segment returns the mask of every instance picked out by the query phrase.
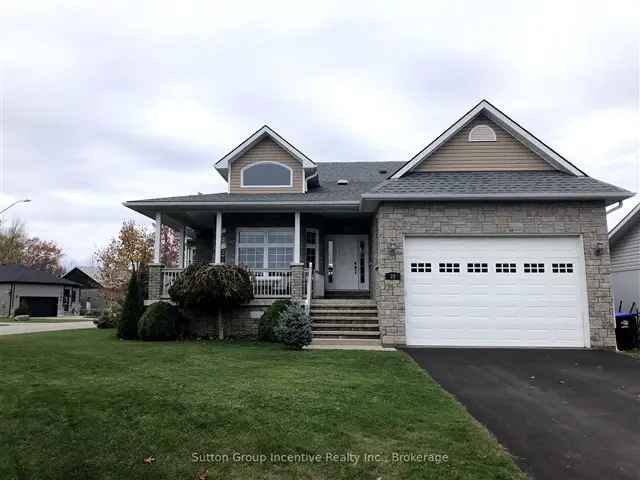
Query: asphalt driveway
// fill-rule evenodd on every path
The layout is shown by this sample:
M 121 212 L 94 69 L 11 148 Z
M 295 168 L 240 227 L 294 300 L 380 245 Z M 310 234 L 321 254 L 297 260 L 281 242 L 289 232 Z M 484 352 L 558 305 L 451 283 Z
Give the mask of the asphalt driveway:
M 464 349 L 407 349 L 408 353 L 438 382 L 463 403 L 473 416 L 486 426 L 510 452 L 518 463 L 533 479 L 640 479 L 640 360 L 612 352 L 582 350 Z

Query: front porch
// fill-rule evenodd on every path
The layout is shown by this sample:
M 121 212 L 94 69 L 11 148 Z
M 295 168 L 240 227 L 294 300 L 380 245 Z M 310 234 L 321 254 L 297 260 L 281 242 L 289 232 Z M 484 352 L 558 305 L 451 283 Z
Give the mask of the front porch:
M 232 264 L 241 265 L 251 271 L 255 298 L 260 299 L 291 298 L 298 301 L 313 298 L 373 298 L 374 270 L 371 252 L 375 250 L 370 241 L 372 228 L 371 218 L 363 214 L 324 214 L 295 211 L 286 213 L 175 211 L 173 212 L 156 212 L 154 254 L 154 260 L 150 267 L 148 303 L 169 298 L 169 289 L 181 272 L 193 263 Z M 160 262 L 161 254 L 162 229 L 166 224 L 173 229 L 180 243 L 176 265 L 164 265 Z

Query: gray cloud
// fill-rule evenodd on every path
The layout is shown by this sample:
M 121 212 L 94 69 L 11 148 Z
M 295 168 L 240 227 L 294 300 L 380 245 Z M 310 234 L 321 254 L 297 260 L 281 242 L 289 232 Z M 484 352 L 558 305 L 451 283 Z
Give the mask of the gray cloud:
M 61 242 L 71 261 L 86 261 L 97 246 L 103 244 L 124 218 L 144 219 L 120 205 L 126 199 L 220 191 L 224 185 L 212 169 L 212 163 L 265 122 L 271 125 L 316 161 L 407 160 L 480 99 L 487 98 L 595 177 L 638 190 L 638 57 L 632 1 L 606 11 L 540 1 L 534 10 L 509 3 L 459 4 L 423 2 L 402 9 L 386 4 L 346 5 L 342 2 L 304 5 L 213 3 L 174 10 L 173 5 L 154 2 L 134 8 L 127 4 L 43 8 L 25 1 L 6 9 L 0 22 L 4 40 L 0 46 L 0 70 L 4 148 L 0 203 L 28 195 L 35 200 L 29 205 L 17 207 L 5 219 L 20 215 L 34 234 Z

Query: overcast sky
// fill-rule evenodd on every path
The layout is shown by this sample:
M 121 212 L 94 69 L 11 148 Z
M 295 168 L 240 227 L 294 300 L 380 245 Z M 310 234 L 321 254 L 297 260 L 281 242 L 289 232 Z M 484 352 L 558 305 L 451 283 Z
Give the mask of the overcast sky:
M 122 220 L 130 218 L 149 224 L 148 220 L 120 205 L 124 200 L 219 191 L 225 186 L 211 165 L 261 125 L 269 124 L 315 161 L 407 160 L 484 97 L 592 176 L 635 191 L 640 190 L 638 37 L 640 13 L 634 1 L 584 2 L 378 2 L 237 2 L 129 2 L 118 5 L 114 2 L 45 4 L 27 1 L 3 2 L 0 11 L 0 117 L 2 137 L 0 176 L 0 209 L 15 199 L 30 197 L 33 203 L 14 207 L 4 218 L 5 223 L 16 216 L 24 220 L 30 233 L 62 244 L 68 264 L 89 262 L 94 251 L 116 233 Z M 631 199 L 624 210 L 609 217 L 614 222 L 638 200 Z

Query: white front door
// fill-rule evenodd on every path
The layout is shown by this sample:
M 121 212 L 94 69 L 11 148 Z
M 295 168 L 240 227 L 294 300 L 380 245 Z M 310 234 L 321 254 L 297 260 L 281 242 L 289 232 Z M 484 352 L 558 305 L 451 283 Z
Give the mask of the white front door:
M 584 347 L 589 345 L 588 313 L 583 249 L 580 237 L 523 237 L 451 237 L 429 238 L 410 237 L 405 239 L 405 287 L 407 344 L 431 346 L 517 347 Z
M 346 291 L 361 290 L 368 290 L 369 284 L 368 235 L 330 235 L 326 237 L 327 247 L 325 285 L 327 290 L 342 290 Z

